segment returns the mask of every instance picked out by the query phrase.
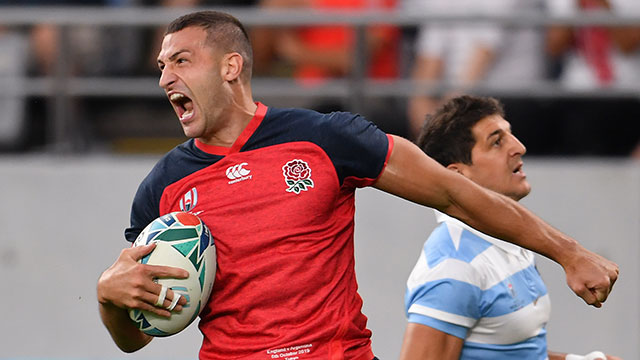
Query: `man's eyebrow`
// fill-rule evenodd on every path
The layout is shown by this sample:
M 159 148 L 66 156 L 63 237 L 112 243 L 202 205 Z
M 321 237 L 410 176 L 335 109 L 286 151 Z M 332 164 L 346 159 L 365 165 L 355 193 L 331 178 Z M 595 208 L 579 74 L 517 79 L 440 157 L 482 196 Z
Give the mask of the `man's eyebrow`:
M 169 56 L 168 60 L 171 61 L 175 60 L 179 55 L 186 52 L 191 52 L 187 49 L 181 49 L 171 54 L 173 55 Z M 159 58 L 158 57 L 157 62 L 160 64 L 165 63 Z
M 171 61 L 175 60 L 179 55 L 185 52 L 190 52 L 189 50 L 185 49 L 180 49 L 171 55 L 168 59 Z
M 502 129 L 499 128 L 492 132 L 487 136 L 487 140 L 495 136 L 498 136 L 506 132 L 511 133 L 511 127 L 509 126 L 506 131 Z
M 502 129 L 496 129 L 496 130 L 492 132 L 488 135 L 486 139 L 488 140 L 495 136 L 497 136 L 504 132 L 503 131 Z

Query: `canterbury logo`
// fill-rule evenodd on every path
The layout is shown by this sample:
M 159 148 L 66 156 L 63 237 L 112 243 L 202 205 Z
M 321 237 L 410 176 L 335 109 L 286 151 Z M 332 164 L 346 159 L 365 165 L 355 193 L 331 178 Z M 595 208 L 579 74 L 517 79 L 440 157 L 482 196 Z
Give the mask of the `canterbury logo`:
M 243 168 L 249 164 L 243 161 L 243 163 L 237 164 L 227 168 L 226 173 L 227 178 L 230 179 L 229 184 L 232 184 L 240 181 L 252 179 L 252 175 L 250 175 L 251 169 Z

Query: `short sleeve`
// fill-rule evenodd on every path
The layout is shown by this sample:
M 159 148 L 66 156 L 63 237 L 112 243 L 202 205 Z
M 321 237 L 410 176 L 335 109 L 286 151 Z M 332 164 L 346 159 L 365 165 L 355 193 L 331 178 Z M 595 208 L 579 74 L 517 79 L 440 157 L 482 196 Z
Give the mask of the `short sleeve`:
M 358 187 L 368 186 L 374 183 L 381 173 L 385 166 L 392 148 L 393 143 L 390 138 L 374 124 L 359 115 L 343 112 L 335 112 L 324 116 L 323 120 L 316 125 L 320 127 L 315 133 L 316 140 L 328 155 L 335 167 L 341 185 L 346 181 Z
M 127 241 L 134 242 L 141 231 L 153 220 L 160 216 L 159 211 L 159 196 L 153 192 L 150 186 L 148 177 L 140 185 L 137 191 L 132 204 L 130 218 L 130 226 L 125 231 L 125 237 Z
M 422 315 L 418 313 L 410 313 L 408 317 L 408 322 L 415 323 L 427 326 L 456 337 L 463 339 L 466 339 L 469 329 L 468 327 L 458 325 L 431 317 Z
M 475 273 L 467 276 L 460 276 L 461 272 L 474 272 L 471 266 L 455 261 L 446 261 L 439 264 L 437 268 L 426 270 L 433 273 L 423 276 L 427 281 L 407 290 L 405 297 L 405 307 L 409 322 L 422 324 L 461 338 L 465 338 L 468 330 L 474 325 L 481 316 L 481 300 L 482 292 L 478 286 L 446 276 L 449 272 L 458 274 L 455 278 L 474 277 Z

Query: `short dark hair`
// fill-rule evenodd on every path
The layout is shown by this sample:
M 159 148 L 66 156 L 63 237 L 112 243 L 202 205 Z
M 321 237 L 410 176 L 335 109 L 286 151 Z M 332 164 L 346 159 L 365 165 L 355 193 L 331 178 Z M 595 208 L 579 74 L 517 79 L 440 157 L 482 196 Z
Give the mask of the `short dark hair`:
M 480 97 L 465 95 L 449 100 L 439 108 L 432 115 L 428 115 L 417 140 L 417 145 L 428 155 L 444 166 L 456 163 L 472 164 L 471 151 L 475 143 L 472 129 L 475 124 L 488 116 L 495 115 L 505 116 L 503 106 L 498 99 L 490 97 Z
M 237 52 L 243 57 L 244 63 L 242 73 L 248 81 L 251 77 L 251 71 L 253 63 L 253 54 L 250 40 L 247 31 L 240 21 L 232 15 L 222 12 L 209 10 L 190 13 L 182 16 L 169 23 L 165 35 L 177 32 L 188 27 L 201 27 L 207 31 L 207 41 L 213 44 L 226 53 Z

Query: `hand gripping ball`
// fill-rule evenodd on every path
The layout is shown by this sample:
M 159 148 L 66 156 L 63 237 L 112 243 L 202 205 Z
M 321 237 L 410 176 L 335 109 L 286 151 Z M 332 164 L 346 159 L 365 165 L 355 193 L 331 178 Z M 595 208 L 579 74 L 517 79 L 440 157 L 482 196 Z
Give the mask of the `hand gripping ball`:
M 152 252 L 140 260 L 141 264 L 162 265 L 182 268 L 189 272 L 189 277 L 185 279 L 162 278 L 155 281 L 163 286 L 163 292 L 170 289 L 186 298 L 187 303 L 181 312 L 173 312 L 169 318 L 164 318 L 147 311 L 135 309 L 129 309 L 129 316 L 136 323 L 140 330 L 149 335 L 159 337 L 172 335 L 183 330 L 196 319 L 207 302 L 211 293 L 216 273 L 216 252 L 214 240 L 209 230 L 198 216 L 185 212 L 173 212 L 154 219 L 139 235 L 132 246 L 142 246 L 155 242 L 156 246 Z

